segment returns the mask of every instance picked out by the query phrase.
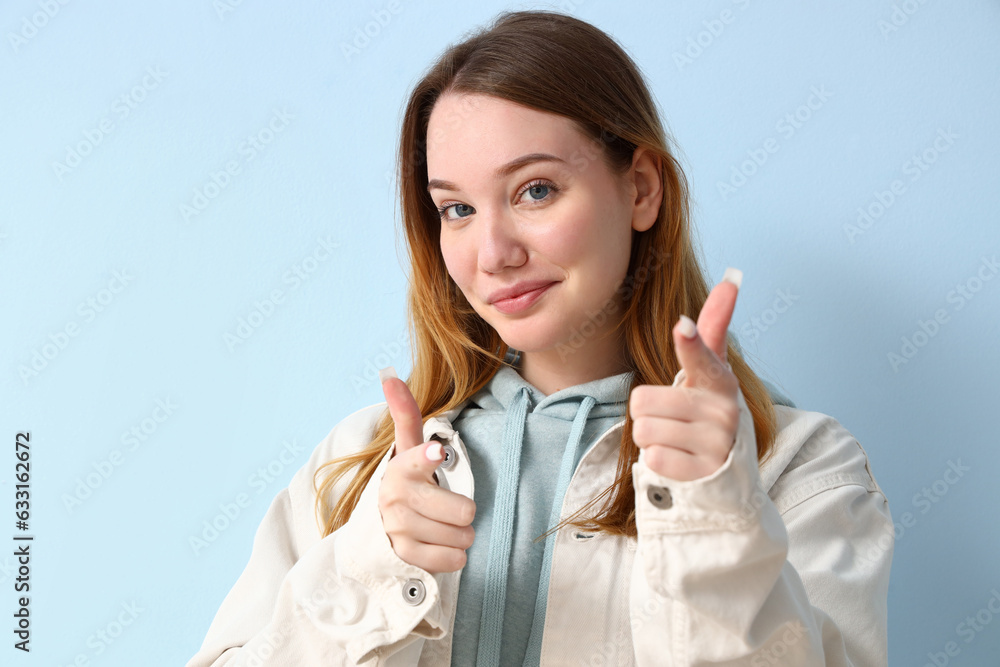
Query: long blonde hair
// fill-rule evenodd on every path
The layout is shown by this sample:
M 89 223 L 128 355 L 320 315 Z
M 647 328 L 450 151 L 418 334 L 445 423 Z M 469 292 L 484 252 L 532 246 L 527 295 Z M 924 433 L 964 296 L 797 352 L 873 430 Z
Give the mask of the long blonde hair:
M 448 273 L 439 248 L 439 216 L 427 190 L 426 145 L 429 116 L 436 101 L 445 92 L 486 94 L 571 119 L 599 149 L 601 157 L 615 174 L 624 174 L 631 165 L 634 149 L 642 145 L 660 160 L 664 194 L 656 222 L 648 231 L 634 233 L 620 325 L 627 361 L 634 373 L 632 387 L 642 384 L 670 385 L 680 368 L 672 345 L 671 326 L 682 313 L 696 319 L 710 289 L 695 252 L 689 220 L 689 195 L 686 179 L 670 148 L 650 92 L 636 64 L 609 35 L 582 20 L 549 10 L 501 12 L 489 26 L 447 49 L 416 84 L 408 100 L 402 124 L 397 165 L 399 198 L 410 263 L 407 305 L 413 367 L 407 382 L 425 420 L 458 406 L 488 383 L 503 362 L 509 347 L 473 309 Z M 327 461 L 315 472 L 316 509 L 325 537 L 346 523 L 376 468 L 394 442 L 394 426 L 387 410 L 377 424 L 371 442 L 357 453 Z M 609 534 L 637 536 L 631 468 L 640 452 L 632 440 L 632 421 L 626 410 L 614 483 L 554 529 L 566 525 Z M 727 356 L 753 418 L 759 462 L 770 452 L 778 426 L 769 392 L 729 339 Z M 332 497 L 336 481 L 353 470 L 353 477 L 340 498 Z M 604 498 L 601 508 L 585 517 L 577 518 Z

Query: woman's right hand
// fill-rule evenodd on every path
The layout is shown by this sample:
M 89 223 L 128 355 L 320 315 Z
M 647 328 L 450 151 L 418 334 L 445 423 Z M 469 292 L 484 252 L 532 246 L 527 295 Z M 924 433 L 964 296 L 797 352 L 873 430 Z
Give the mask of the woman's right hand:
M 381 384 L 395 428 L 395 449 L 381 483 L 379 494 L 379 508 L 385 531 L 396 554 L 403 560 L 432 574 L 457 571 L 465 566 L 467 559 L 465 550 L 472 545 L 474 538 L 473 520 L 476 508 L 475 502 L 466 496 L 441 488 L 436 481 L 435 470 L 443 457 L 442 446 L 438 441 L 423 442 L 423 421 L 417 404 L 406 383 L 397 377 L 387 377 Z

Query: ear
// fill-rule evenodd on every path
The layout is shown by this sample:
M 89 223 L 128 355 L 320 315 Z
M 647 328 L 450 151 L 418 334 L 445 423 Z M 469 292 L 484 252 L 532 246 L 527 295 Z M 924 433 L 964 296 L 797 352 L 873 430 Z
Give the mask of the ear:
M 632 228 L 637 231 L 645 231 L 651 228 L 655 222 L 659 211 L 663 196 L 662 175 L 659 157 L 652 153 L 646 148 L 641 146 L 636 148 L 633 155 L 633 163 L 628 175 L 630 191 L 635 193 L 633 204 Z

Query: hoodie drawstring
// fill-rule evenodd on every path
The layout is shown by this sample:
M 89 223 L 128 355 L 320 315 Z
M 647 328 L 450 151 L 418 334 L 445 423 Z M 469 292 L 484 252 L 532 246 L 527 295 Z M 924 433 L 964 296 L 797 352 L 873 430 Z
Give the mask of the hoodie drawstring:
M 561 463 L 549 519 L 550 528 L 559 523 L 564 499 L 578 456 L 577 452 L 591 409 L 597 402 L 593 396 L 584 396 L 574 420 Z M 555 538 L 558 533 L 554 532 L 546 537 L 532 626 L 526 653 L 526 664 L 535 656 L 540 656 L 545 613 Z
M 494 508 L 485 577 L 485 588 L 481 619 L 477 665 L 490 667 L 499 665 L 508 572 L 517 492 L 519 484 L 521 451 L 529 398 L 528 388 L 521 387 L 507 413 L 502 440 L 503 458 L 494 499 Z M 575 466 L 577 454 L 590 411 L 596 403 L 596 399 L 585 395 L 575 416 L 563 455 L 550 514 L 550 526 L 558 523 L 565 494 Z M 545 606 L 555 534 L 550 534 L 546 539 L 533 623 L 526 656 L 537 655 L 540 647 Z
M 520 469 L 520 460 L 528 401 L 528 389 L 522 386 L 507 414 L 502 440 L 503 458 L 494 500 L 494 507 L 485 578 L 485 588 L 481 619 L 477 665 L 499 665 L 501 637 L 506 595 L 507 573 L 512 542 L 513 523 Z

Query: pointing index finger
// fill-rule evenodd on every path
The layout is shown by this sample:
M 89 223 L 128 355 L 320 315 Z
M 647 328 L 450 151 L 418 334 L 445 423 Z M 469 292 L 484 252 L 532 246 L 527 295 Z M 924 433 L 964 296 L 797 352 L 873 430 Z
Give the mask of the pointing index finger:
M 392 366 L 379 370 L 383 390 L 394 425 L 396 440 L 396 453 L 399 454 L 423 443 L 423 422 L 419 407 L 416 401 L 405 382 L 398 378 Z
M 742 271 L 731 267 L 726 270 L 721 282 L 712 289 L 700 311 L 697 323 L 697 329 L 705 344 L 724 362 L 727 358 L 727 333 L 735 307 L 739 289 L 743 276 Z

